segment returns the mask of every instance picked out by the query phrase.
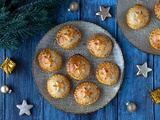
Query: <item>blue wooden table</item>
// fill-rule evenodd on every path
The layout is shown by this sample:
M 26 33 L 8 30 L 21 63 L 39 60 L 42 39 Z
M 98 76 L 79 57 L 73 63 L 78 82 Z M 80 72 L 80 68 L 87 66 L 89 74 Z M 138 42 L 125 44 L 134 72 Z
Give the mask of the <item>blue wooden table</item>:
M 120 90 L 117 95 L 108 105 L 101 109 L 93 113 L 82 115 L 77 115 L 66 113 L 55 108 L 50 105 L 39 93 L 33 81 L 31 67 L 32 69 L 32 59 L 34 52 L 36 46 L 38 42 L 45 33 L 37 34 L 31 38 L 25 41 L 18 50 L 11 51 L 9 50 L 0 50 L 0 64 L 7 57 L 12 58 L 17 64 L 16 68 L 12 74 L 8 75 L 1 70 L 0 71 L 0 85 L 6 84 L 12 88 L 13 92 L 12 94 L 4 94 L 0 93 L 0 120 L 160 120 L 160 115 L 159 113 L 160 109 L 160 105 L 153 103 L 150 97 L 149 92 L 146 88 L 146 86 L 153 89 L 160 87 L 160 76 L 159 72 L 160 68 L 160 57 L 144 53 L 145 52 L 140 51 L 134 47 L 126 40 L 117 24 L 116 13 L 116 0 L 77 0 L 80 4 L 80 9 L 76 12 L 68 12 L 67 10 L 69 5 L 72 0 L 66 0 L 57 11 L 53 16 L 56 20 L 56 24 L 58 24 L 72 20 L 82 20 L 94 23 L 102 27 L 110 32 L 119 44 L 123 52 L 125 63 L 125 71 L 123 83 Z M 34 106 L 31 110 L 32 115 L 30 116 L 24 115 L 19 117 L 19 109 L 15 107 L 17 104 L 21 104 L 25 98 L 29 104 L 33 104 Z M 149 77 L 145 78 L 142 76 L 136 76 L 137 69 L 135 64 L 143 64 L 144 62 L 148 62 L 148 66 L 154 70 L 149 73 Z M 100 16 L 95 15 L 99 10 L 100 5 L 106 7 L 110 6 L 111 8 L 110 12 L 113 17 L 109 18 L 102 22 Z M 125 104 L 129 101 L 136 103 L 138 108 L 137 111 L 132 113 L 128 112 Z

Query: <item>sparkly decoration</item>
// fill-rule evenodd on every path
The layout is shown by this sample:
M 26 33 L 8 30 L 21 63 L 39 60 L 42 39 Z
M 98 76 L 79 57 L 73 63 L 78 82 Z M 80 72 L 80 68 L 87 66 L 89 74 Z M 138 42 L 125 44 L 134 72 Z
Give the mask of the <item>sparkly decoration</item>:
M 10 93 L 13 91 L 6 85 L 2 85 L 4 86 L 1 86 L 0 91 L 1 89 L 1 92 L 5 94 Z
M 31 115 L 30 110 L 33 106 L 34 105 L 28 105 L 26 100 L 23 100 L 23 101 L 22 105 L 16 105 L 16 107 L 20 109 L 20 113 L 19 114 L 20 116 L 24 114 Z
M 79 8 L 79 4 L 76 2 L 71 2 L 69 7 L 68 10 L 69 11 L 77 11 Z
M 146 87 L 150 92 L 150 94 L 152 98 L 152 99 L 156 104 L 160 103 L 160 88 L 156 89 L 157 90 L 152 91 L 147 87 Z
M 9 58 L 7 57 L 5 61 L 4 61 L 0 67 L 1 68 L 8 74 L 11 74 L 14 69 L 16 65 L 16 63 Z
M 105 17 L 112 17 L 110 13 L 109 14 L 110 7 L 105 8 L 102 6 L 100 6 L 100 12 L 98 12 L 95 14 L 101 16 L 102 21 L 103 21 L 107 18 Z
M 146 79 L 148 76 L 148 72 L 152 71 L 152 69 L 147 67 L 147 62 L 146 62 L 142 65 L 136 65 L 138 69 L 137 75 L 141 75 L 142 74 Z
M 126 103 L 128 111 L 130 112 L 134 112 L 135 111 L 137 107 L 136 108 L 136 104 L 128 102 Z

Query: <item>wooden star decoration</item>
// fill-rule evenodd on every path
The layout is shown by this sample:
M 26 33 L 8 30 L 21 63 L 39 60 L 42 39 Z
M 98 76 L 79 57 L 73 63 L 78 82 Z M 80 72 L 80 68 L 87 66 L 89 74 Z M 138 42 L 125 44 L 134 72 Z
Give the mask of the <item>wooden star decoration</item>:
M 137 75 L 141 75 L 142 74 L 146 79 L 148 76 L 148 72 L 152 71 L 152 69 L 147 67 L 147 62 L 146 62 L 142 65 L 136 65 L 136 66 L 138 69 Z
M 28 105 L 26 100 L 23 100 L 23 101 L 22 105 L 17 105 L 16 107 L 20 109 L 20 113 L 19 114 L 20 116 L 24 114 L 31 115 L 30 110 L 33 106 L 34 105 Z
M 104 21 L 107 17 L 111 17 L 113 16 L 109 13 L 110 7 L 105 8 L 102 6 L 100 6 L 100 11 L 96 13 L 96 15 L 101 16 L 102 21 Z

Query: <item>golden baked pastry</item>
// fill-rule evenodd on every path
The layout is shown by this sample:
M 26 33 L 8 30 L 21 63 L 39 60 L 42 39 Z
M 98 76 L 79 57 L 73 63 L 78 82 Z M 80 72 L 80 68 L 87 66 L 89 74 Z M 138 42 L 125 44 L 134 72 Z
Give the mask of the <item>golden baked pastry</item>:
M 69 75 L 73 78 L 77 80 L 81 80 L 87 78 L 89 76 L 90 72 L 90 64 L 86 58 L 81 55 L 77 54 L 71 57 L 70 58 L 67 63 L 67 71 Z
M 153 30 L 150 35 L 150 44 L 156 49 L 160 50 L 160 28 L 157 28 Z
M 82 82 L 84 83 L 80 83 L 76 88 L 74 92 L 74 97 L 77 103 L 84 105 L 88 105 L 92 104 L 97 101 L 97 98 L 98 100 L 100 94 L 100 90 L 94 83 L 88 82 Z
M 150 18 L 150 14 L 148 9 L 142 5 L 138 4 L 137 4 L 133 6 L 128 10 L 126 21 L 129 27 L 133 29 L 140 29 L 144 27 L 148 24 Z
M 63 98 L 67 96 L 69 94 L 70 90 L 70 83 L 68 79 L 68 78 L 61 74 L 56 74 L 54 75 L 50 78 L 49 79 L 47 82 L 47 89 L 50 95 L 55 98 Z
M 115 64 L 114 63 L 105 61 L 105 62 L 100 63 L 97 68 L 96 71 L 96 77 L 100 83 L 102 83 L 108 85 L 112 85 L 116 83 L 118 81 L 120 72 L 119 69 L 119 67 Z
M 102 58 L 108 56 L 112 50 L 113 46 L 111 40 L 105 35 L 100 34 L 96 34 L 92 36 L 91 36 L 88 41 L 87 46 L 88 49 L 94 56 Z
M 71 49 L 75 47 L 76 47 L 79 42 L 81 38 L 81 34 L 80 32 L 76 27 L 72 26 L 65 26 L 61 28 L 58 32 L 56 38 L 57 41 L 60 46 L 65 49 Z
M 155 15 L 160 21 L 160 1 L 158 1 L 155 6 L 154 10 L 155 14 Z
M 51 72 L 55 71 L 60 69 L 62 65 L 62 58 L 61 56 L 57 51 L 49 49 L 45 49 L 41 51 L 38 57 L 38 59 L 40 67 L 46 71 Z

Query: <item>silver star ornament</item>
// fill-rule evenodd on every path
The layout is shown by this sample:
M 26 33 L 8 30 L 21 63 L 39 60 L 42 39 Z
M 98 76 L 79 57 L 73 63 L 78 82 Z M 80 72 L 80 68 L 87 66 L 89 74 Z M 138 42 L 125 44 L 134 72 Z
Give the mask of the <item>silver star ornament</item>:
M 152 69 L 147 67 L 147 62 L 146 62 L 142 65 L 136 65 L 138 69 L 137 75 L 141 75 L 142 74 L 146 79 L 148 76 L 148 72 L 152 71 Z
M 24 114 L 31 115 L 30 110 L 33 106 L 34 105 L 28 105 L 26 100 L 23 100 L 23 101 L 22 105 L 16 105 L 16 107 L 20 109 L 19 116 L 20 114 L 20 116 Z
M 111 17 L 113 16 L 109 13 L 110 7 L 105 8 L 102 6 L 100 6 L 100 11 L 95 14 L 101 16 L 102 21 L 103 21 L 107 18 L 105 17 Z

